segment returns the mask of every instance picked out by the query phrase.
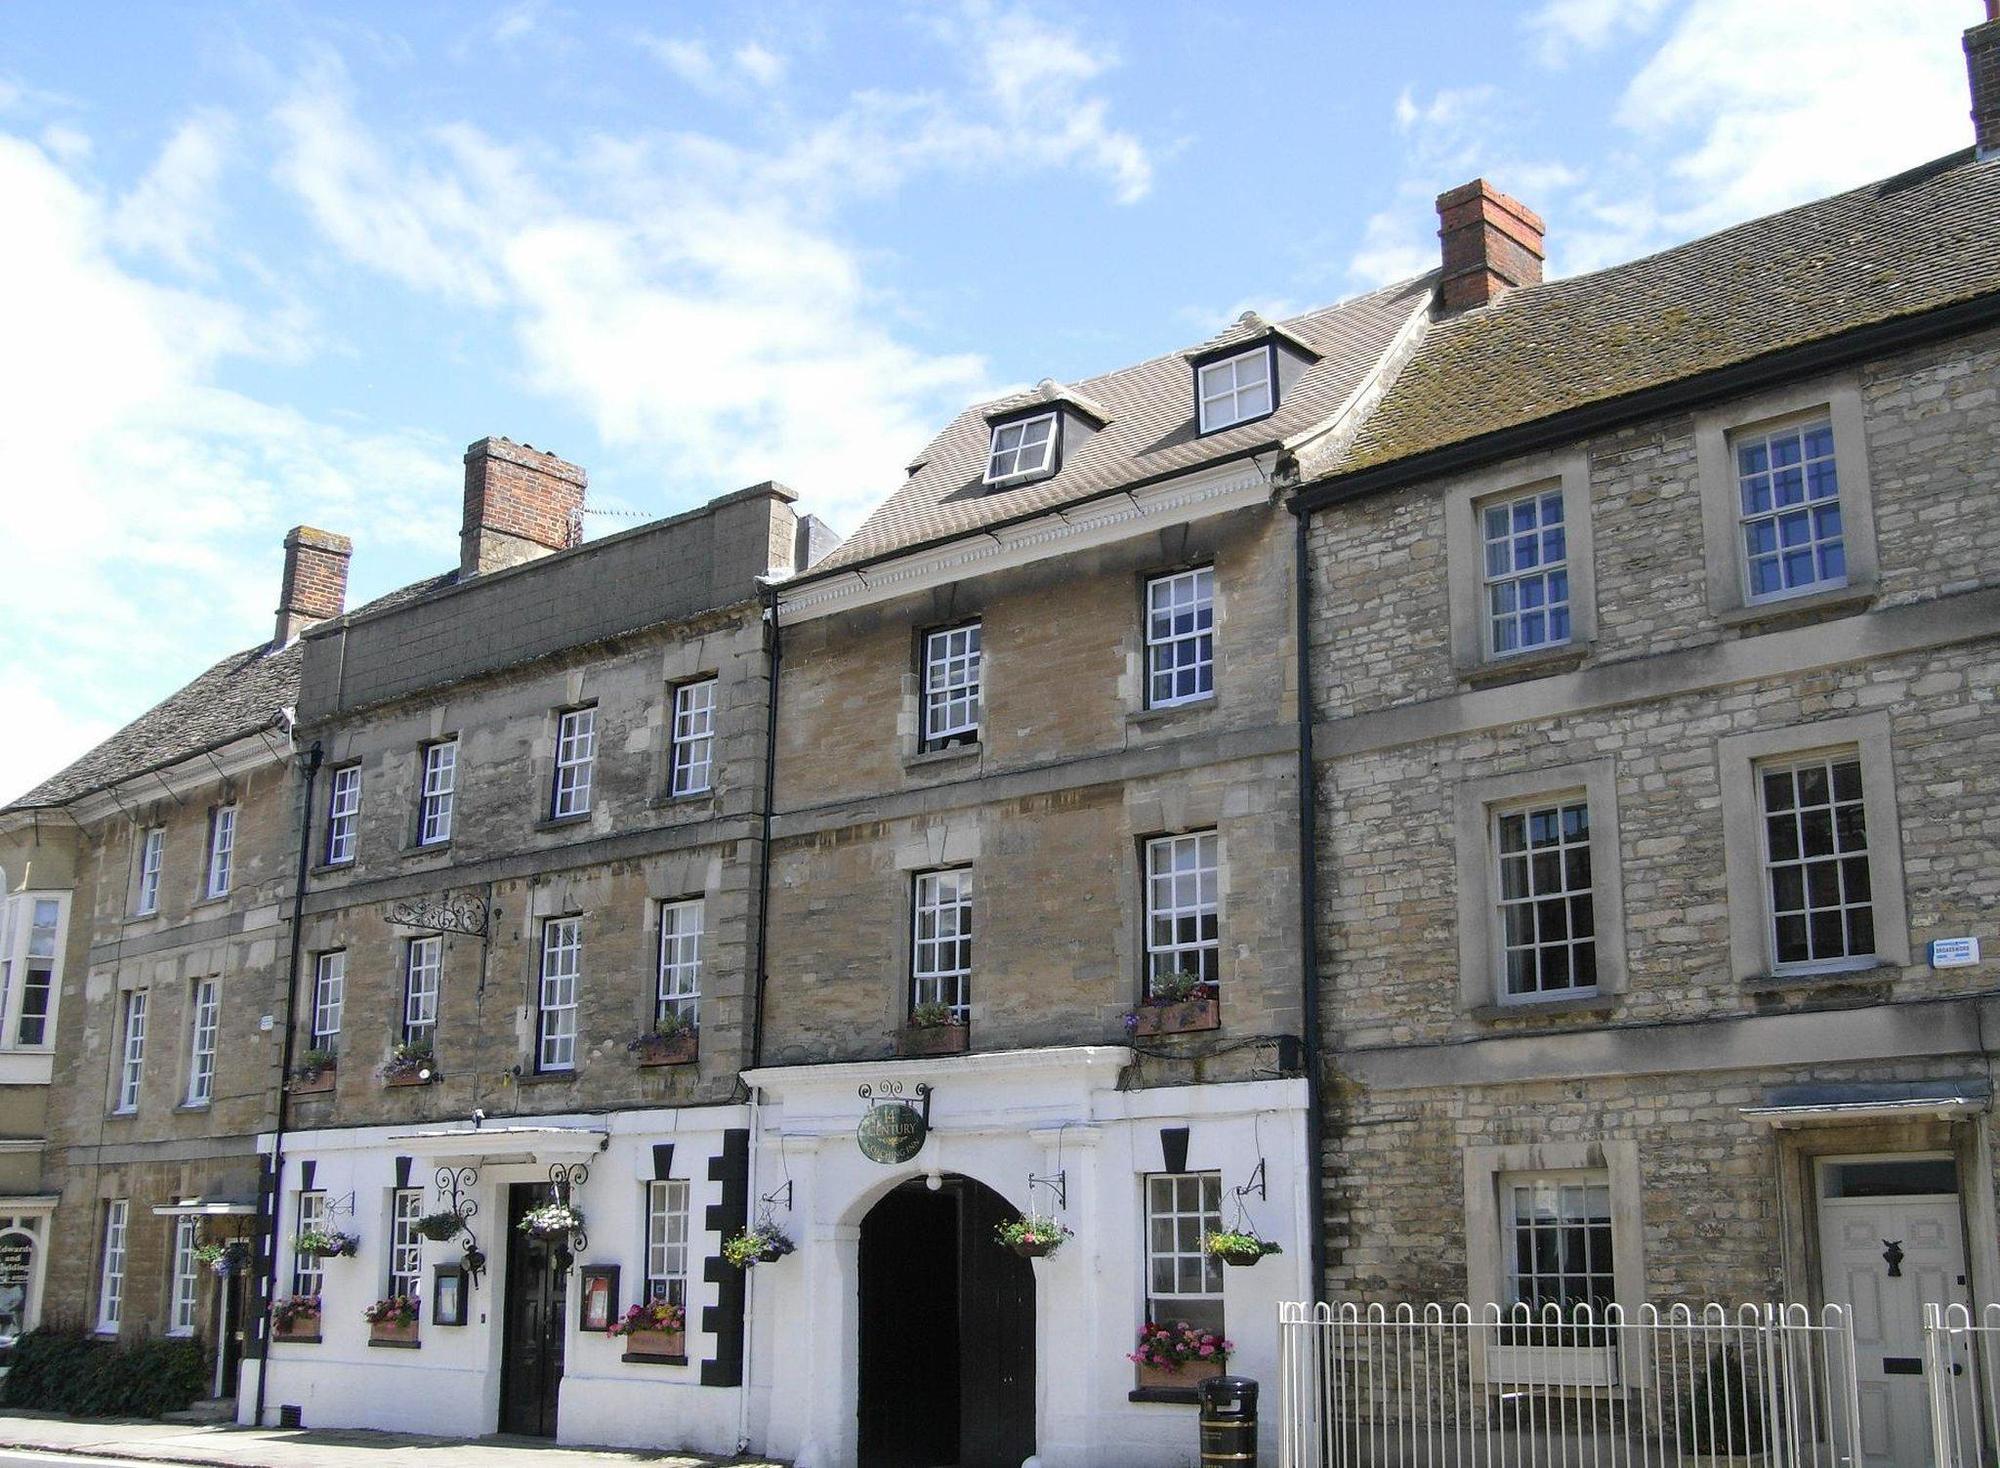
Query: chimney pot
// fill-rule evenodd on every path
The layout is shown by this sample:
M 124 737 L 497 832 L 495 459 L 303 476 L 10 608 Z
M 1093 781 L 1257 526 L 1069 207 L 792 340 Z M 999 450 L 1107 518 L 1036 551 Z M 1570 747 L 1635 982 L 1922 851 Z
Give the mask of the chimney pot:
M 1969 77 L 1974 138 L 1978 158 L 1982 160 L 2000 156 L 2000 0 L 1987 0 L 1987 20 L 1964 31 L 1963 41 Z
M 1476 179 L 1437 197 L 1443 267 L 1438 289 L 1444 314 L 1453 314 L 1494 301 L 1508 289 L 1540 283 L 1543 277 L 1545 224 L 1541 218 L 1518 201 L 1492 188 L 1484 179 Z
M 585 470 L 556 456 L 501 437 L 490 437 L 471 444 L 465 455 L 464 509 L 461 534 L 460 578 L 490 572 L 579 544 L 587 481 Z
M 296 526 L 284 537 L 285 558 L 275 636 L 277 646 L 288 645 L 306 627 L 343 613 L 352 543 L 348 537 L 307 526 Z

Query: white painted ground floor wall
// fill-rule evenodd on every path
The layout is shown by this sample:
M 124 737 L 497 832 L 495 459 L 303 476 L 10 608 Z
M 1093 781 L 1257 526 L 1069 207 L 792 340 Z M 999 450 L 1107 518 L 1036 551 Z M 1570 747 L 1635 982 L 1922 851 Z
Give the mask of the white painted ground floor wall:
M 1186 1169 L 1221 1174 L 1225 1225 L 1234 1221 L 1233 1194 L 1263 1162 L 1268 1197 L 1247 1199 L 1250 1222 L 1286 1250 L 1253 1268 L 1224 1270 L 1226 1329 L 1239 1348 L 1230 1370 L 1275 1384 L 1278 1301 L 1307 1297 L 1305 1083 L 1300 1079 L 1119 1091 L 1131 1050 L 1098 1045 L 880 1063 L 775 1068 L 747 1073 L 758 1102 L 739 1107 L 543 1117 L 527 1122 L 456 1123 L 295 1133 L 287 1137 L 277 1234 L 279 1294 L 289 1293 L 302 1163 L 313 1162 L 313 1187 L 337 1202 L 353 1194 L 353 1214 L 329 1222 L 361 1236 L 357 1257 L 325 1261 L 321 1342 L 271 1346 L 265 1420 L 296 1404 L 309 1427 L 355 1426 L 456 1435 L 491 1434 L 499 1423 L 508 1185 L 547 1181 L 550 1162 L 586 1163 L 590 1176 L 577 1195 L 590 1237 L 576 1264 L 621 1266 L 621 1306 L 634 1300 L 644 1275 L 644 1184 L 655 1176 L 657 1143 L 675 1143 L 671 1175 L 691 1181 L 687 1366 L 622 1362 L 622 1342 L 578 1331 L 580 1267 L 571 1269 L 558 1442 L 732 1452 L 740 1441 L 808 1468 L 852 1468 L 858 1464 L 859 1238 L 867 1212 L 898 1185 L 937 1173 L 975 1178 L 1021 1211 L 1050 1211 L 1051 1196 L 1027 1178 L 1065 1174 L 1071 1243 L 1053 1259 L 1035 1261 L 1035 1439 L 1042 1468 L 1153 1468 L 1197 1461 L 1196 1408 L 1130 1400 L 1136 1373 L 1127 1358 L 1146 1310 L 1144 1179 L 1166 1169 L 1162 1130 L 1187 1129 Z M 478 1167 L 476 1233 L 490 1260 L 460 1328 L 429 1320 L 432 1267 L 458 1259 L 460 1243 L 424 1243 L 425 1302 L 419 1350 L 371 1348 L 362 1310 L 387 1287 L 390 1198 L 400 1157 L 410 1157 L 407 1186 L 426 1188 L 425 1211 L 441 1206 L 433 1178 L 446 1163 Z M 750 1270 L 744 1388 L 700 1386 L 700 1362 L 717 1348 L 700 1323 L 719 1293 L 702 1266 L 724 1241 L 704 1224 L 724 1185 L 708 1178 L 729 1129 L 751 1128 L 749 1217 L 765 1212 L 797 1242 L 796 1254 Z M 871 1162 L 857 1147 L 861 1083 L 932 1086 L 931 1134 L 912 1162 L 890 1166 Z M 260 1362 L 246 1360 L 240 1419 L 251 1420 Z M 1275 1454 L 1275 1416 L 1266 1417 L 1262 1451 Z
M 886 1194 L 917 1176 L 955 1174 L 977 1179 L 1022 1211 L 1049 1211 L 1050 1195 L 1027 1178 L 1066 1173 L 1071 1241 L 1055 1258 L 1036 1261 L 1036 1459 L 1043 1468 L 1153 1468 L 1198 1460 L 1196 1408 L 1129 1400 L 1136 1378 L 1128 1359 L 1146 1308 L 1143 1198 L 1146 1175 L 1164 1171 L 1162 1128 L 1188 1128 L 1186 1169 L 1222 1173 L 1225 1225 L 1233 1220 L 1232 1194 L 1263 1160 L 1269 1198 L 1248 1200 L 1253 1223 L 1287 1251 L 1253 1268 L 1225 1270 L 1225 1324 L 1239 1350 L 1229 1369 L 1276 1386 L 1278 1301 L 1307 1297 L 1305 1130 L 1306 1087 L 1302 1079 L 1119 1091 L 1119 1077 L 1133 1056 L 1124 1046 L 1054 1048 L 920 1061 L 771 1068 L 745 1073 L 763 1099 L 752 1140 L 752 1197 L 792 1183 L 793 1209 L 776 1217 L 799 1245 L 795 1256 L 753 1269 L 749 1302 L 753 1439 L 762 1448 L 806 1468 L 855 1468 L 857 1453 L 859 1242 L 863 1219 Z M 893 1167 L 871 1162 L 856 1145 L 860 1085 L 899 1081 L 908 1100 L 919 1082 L 932 1086 L 931 1135 L 914 1161 Z M 1276 1455 L 1276 1417 L 1268 1417 L 1260 1450 Z

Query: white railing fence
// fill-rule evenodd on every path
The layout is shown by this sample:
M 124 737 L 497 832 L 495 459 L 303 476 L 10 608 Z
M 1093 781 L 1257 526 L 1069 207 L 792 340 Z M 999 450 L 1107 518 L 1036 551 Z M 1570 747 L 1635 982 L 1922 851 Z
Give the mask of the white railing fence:
M 1850 1468 L 1861 1461 L 1850 1315 L 1835 1305 L 1816 1313 L 1801 1305 L 1688 1306 L 1559 1310 L 1457 1305 L 1366 1305 L 1281 1305 L 1278 1401 L 1282 1468 L 1716 1468 L 1755 1459 L 1766 1468 Z
M 1994 1430 L 2000 1423 L 2000 1306 L 1986 1304 L 1976 1317 L 1967 1306 L 1955 1303 L 1941 1308 L 1934 1304 L 1924 1306 L 1925 1370 L 1930 1395 L 1933 1462 L 1941 1468 L 1992 1468 L 1996 1458 L 1981 1443 L 1995 1441 Z

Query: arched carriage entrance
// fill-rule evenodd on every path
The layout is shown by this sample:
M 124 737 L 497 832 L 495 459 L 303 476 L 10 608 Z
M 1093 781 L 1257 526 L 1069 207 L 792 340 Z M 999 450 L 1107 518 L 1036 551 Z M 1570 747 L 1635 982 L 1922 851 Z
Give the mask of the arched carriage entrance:
M 1035 1453 L 1035 1284 L 1032 1265 L 995 1242 L 994 1229 L 1016 1212 L 1000 1195 L 972 1178 L 946 1174 L 935 1191 L 921 1177 L 897 1187 L 879 1201 L 861 1223 L 859 1253 L 859 1457 L 872 1468 L 1016 1468 Z

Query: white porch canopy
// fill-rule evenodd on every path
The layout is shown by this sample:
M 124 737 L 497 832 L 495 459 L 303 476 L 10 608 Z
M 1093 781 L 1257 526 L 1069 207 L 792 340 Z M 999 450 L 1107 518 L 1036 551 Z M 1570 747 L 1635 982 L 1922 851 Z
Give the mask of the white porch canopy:
M 439 1164 L 480 1168 L 513 1164 L 532 1165 L 587 1156 L 605 1150 L 610 1139 L 607 1127 L 508 1125 L 489 1127 L 473 1125 L 421 1130 L 390 1135 L 390 1142 L 415 1144 L 411 1151 Z

